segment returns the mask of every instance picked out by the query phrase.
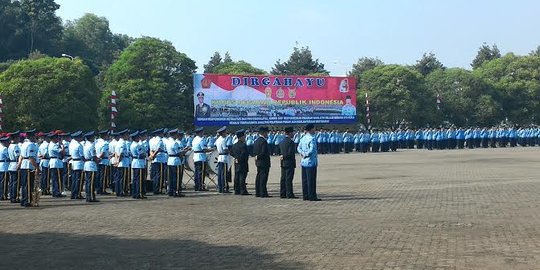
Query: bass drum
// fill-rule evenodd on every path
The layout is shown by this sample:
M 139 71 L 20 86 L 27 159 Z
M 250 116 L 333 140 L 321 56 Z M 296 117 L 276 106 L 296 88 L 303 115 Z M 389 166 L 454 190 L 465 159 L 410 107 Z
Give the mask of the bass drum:
M 208 173 L 214 174 L 217 175 L 218 159 L 218 157 L 219 155 L 217 150 L 214 150 L 214 151 L 208 154 L 207 155 Z
M 193 157 L 193 151 L 188 151 L 185 156 L 185 169 L 191 172 L 195 172 L 195 165 Z

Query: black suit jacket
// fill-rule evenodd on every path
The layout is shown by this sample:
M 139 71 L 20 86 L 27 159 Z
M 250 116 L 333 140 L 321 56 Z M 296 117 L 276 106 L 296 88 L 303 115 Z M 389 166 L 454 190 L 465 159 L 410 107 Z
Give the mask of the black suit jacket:
M 268 144 L 267 140 L 262 137 L 260 137 L 255 140 L 253 148 L 253 152 L 256 158 L 256 162 L 255 163 L 257 167 L 270 167 L 270 153 Z
M 247 146 L 245 142 L 241 142 L 239 141 L 232 146 L 231 154 L 237 161 L 234 168 L 236 173 L 237 172 L 248 172 L 249 168 L 248 164 L 249 154 Z
M 286 137 L 280 142 L 279 146 L 280 148 L 280 152 L 283 158 L 282 157 L 281 163 L 281 167 L 290 168 L 296 168 L 296 160 L 295 155 L 296 151 L 294 142 L 288 137 Z

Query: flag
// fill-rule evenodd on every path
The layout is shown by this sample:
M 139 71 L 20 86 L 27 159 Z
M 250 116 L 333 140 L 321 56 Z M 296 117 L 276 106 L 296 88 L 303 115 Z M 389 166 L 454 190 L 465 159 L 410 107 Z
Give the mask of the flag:
M 116 128 L 115 119 L 118 113 L 117 106 L 117 98 L 116 93 L 113 89 L 110 99 L 111 115 L 111 125 L 110 123 L 111 130 L 115 130 L 113 129 Z
M 437 93 L 437 97 L 436 101 L 437 109 L 440 110 L 441 108 L 442 100 L 439 93 Z

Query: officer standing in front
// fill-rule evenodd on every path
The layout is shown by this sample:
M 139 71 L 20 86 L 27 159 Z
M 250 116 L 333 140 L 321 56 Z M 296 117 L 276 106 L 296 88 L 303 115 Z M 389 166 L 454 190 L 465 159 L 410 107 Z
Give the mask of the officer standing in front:
M 0 200 L 7 200 L 8 198 L 8 191 L 9 173 L 8 175 L 9 159 L 8 150 L 9 136 L 3 136 L 1 137 L 0 138 Z
M 84 168 L 84 164 L 83 160 L 84 154 L 83 148 L 80 142 L 83 132 L 79 131 L 71 134 L 72 139 L 69 145 L 69 153 L 71 157 L 71 164 L 72 168 L 71 173 L 71 199 L 84 199 L 81 194 L 82 190 L 82 183 L 85 179 L 82 179 L 82 172 Z
M 131 167 L 133 171 L 131 181 L 132 185 L 131 194 L 132 198 L 137 199 L 145 199 L 145 186 L 143 177 L 146 166 L 147 154 L 141 140 L 140 132 L 136 131 L 130 135 L 133 141 L 130 146 L 130 153 L 132 158 L 131 163 Z
M 285 136 L 279 145 L 281 156 L 281 168 L 280 191 L 280 198 L 298 198 L 293 191 L 293 182 L 294 174 L 296 166 L 296 160 L 295 158 L 296 150 L 294 142 L 292 138 L 294 130 L 292 127 L 286 127 L 285 130 Z
M 259 130 L 259 136 L 256 140 L 254 144 L 254 150 L 255 162 L 257 169 L 257 173 L 255 182 L 256 190 L 256 197 L 266 198 L 270 196 L 267 191 L 267 185 L 270 167 L 270 156 L 271 154 L 267 138 L 269 131 L 268 127 L 261 127 Z
M 231 193 L 225 188 L 226 182 L 226 176 L 228 164 L 229 150 L 226 144 L 227 131 L 225 126 L 217 130 L 218 136 L 219 136 L 215 142 L 215 145 L 218 152 L 217 176 L 218 180 L 217 184 L 218 192 L 221 193 Z
M 55 198 L 61 198 L 66 196 L 62 194 L 64 190 L 63 187 L 63 181 L 62 177 L 64 168 L 63 159 L 65 150 L 62 143 L 60 141 L 60 137 L 61 131 L 57 131 L 51 135 L 51 140 L 48 146 L 48 154 L 50 159 L 49 166 L 49 172 L 51 176 L 52 196 Z
M 38 148 L 34 142 L 32 142 L 35 130 L 30 130 L 25 132 L 27 137 L 23 142 L 20 148 L 21 154 L 19 158 L 20 164 L 20 175 L 22 191 L 21 192 L 21 200 L 20 202 L 21 206 L 27 207 L 31 206 L 32 190 L 33 192 L 36 177 L 40 174 L 40 170 L 39 166 L 36 160 L 37 156 Z
M 246 182 L 247 174 L 249 170 L 248 164 L 248 160 L 250 155 L 249 150 L 246 143 L 246 136 L 244 130 L 239 130 L 235 133 L 238 141 L 232 146 L 231 154 L 234 158 L 234 168 L 235 172 L 234 181 L 234 185 L 235 195 L 252 195 L 247 192 Z
M 196 135 L 193 139 L 191 144 L 193 152 L 193 158 L 195 165 L 195 174 L 194 178 L 195 186 L 195 191 L 208 191 L 204 185 L 204 183 L 206 172 L 206 162 L 207 160 L 206 153 L 214 150 L 206 147 L 206 145 L 204 141 L 203 136 L 204 129 L 201 127 L 194 130 Z
M 20 190 L 20 169 L 19 171 L 20 166 L 19 162 L 20 152 L 19 141 L 20 143 L 20 135 L 19 131 L 18 131 L 7 134 L 11 137 L 11 142 L 8 147 L 9 165 L 8 169 L 9 175 L 9 198 L 11 203 L 20 203 L 20 196 L 19 198 Z
M 84 170 L 85 186 L 86 202 L 99 202 L 96 198 L 96 191 L 97 167 L 97 163 L 99 162 L 99 158 L 97 157 L 94 143 L 95 139 L 95 134 L 92 130 L 84 135 L 86 141 L 83 148 L 84 156 Z
M 322 201 L 317 197 L 316 188 L 317 168 L 318 164 L 317 151 L 317 145 L 314 135 L 313 137 L 314 129 L 314 124 L 309 124 L 305 126 L 306 135 L 302 138 L 298 147 L 298 151 L 302 157 L 301 163 L 302 169 L 302 178 L 303 200 L 316 201 Z

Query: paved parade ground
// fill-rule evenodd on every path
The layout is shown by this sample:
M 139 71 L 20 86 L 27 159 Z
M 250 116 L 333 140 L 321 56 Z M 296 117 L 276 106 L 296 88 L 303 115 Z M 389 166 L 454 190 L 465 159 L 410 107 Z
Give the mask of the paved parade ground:
M 540 148 L 531 148 L 436 151 L 407 150 L 395 153 L 363 154 L 347 154 L 320 156 L 318 192 L 322 202 L 307 202 L 296 199 L 279 199 L 279 171 L 275 157 L 270 174 L 269 190 L 274 197 L 262 199 L 249 196 L 222 195 L 214 192 L 196 193 L 188 191 L 185 198 L 171 198 L 164 196 L 149 196 L 148 200 L 119 199 L 111 196 L 101 197 L 101 203 L 89 204 L 82 201 L 44 197 L 40 208 L 24 209 L 7 202 L 0 202 L 0 269 L 540 269 Z M 296 195 L 301 195 L 299 168 L 295 177 Z M 248 177 L 249 191 L 253 193 L 254 166 Z

